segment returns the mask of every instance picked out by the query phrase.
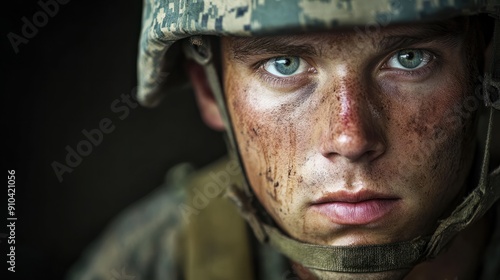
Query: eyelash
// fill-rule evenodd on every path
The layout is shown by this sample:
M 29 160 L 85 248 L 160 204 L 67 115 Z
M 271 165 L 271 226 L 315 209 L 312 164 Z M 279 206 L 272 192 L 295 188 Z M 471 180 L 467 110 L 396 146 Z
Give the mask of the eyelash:
M 428 73 L 432 68 L 438 66 L 434 64 L 439 62 L 440 55 L 437 52 L 426 49 L 416 48 L 402 48 L 404 49 L 399 49 L 390 53 L 384 60 L 381 67 L 379 67 L 379 70 L 394 73 L 397 75 L 407 77 L 415 77 L 422 76 Z M 396 55 L 401 51 L 406 50 L 411 50 L 409 49 L 416 50 L 420 50 L 430 55 L 430 59 L 427 64 L 417 69 L 413 70 L 407 70 L 395 68 L 385 68 L 388 63 L 392 57 Z
M 310 73 L 316 73 L 316 69 L 312 66 L 306 72 L 288 77 L 279 77 L 272 74 L 265 70 L 264 67 L 268 61 L 283 56 L 276 56 L 261 60 L 252 66 L 253 70 L 260 78 L 260 79 L 271 87 L 278 88 L 292 88 L 299 87 L 308 82 Z M 431 56 L 431 58 L 426 65 L 414 70 L 406 70 L 394 68 L 384 68 L 392 57 L 396 55 L 403 50 L 413 49 L 411 48 L 405 48 L 390 52 L 390 55 L 386 56 L 382 64 L 378 69 L 381 71 L 386 71 L 394 74 L 400 76 L 411 78 L 422 76 L 428 73 L 432 68 L 438 66 L 436 64 L 439 60 L 439 56 L 437 52 L 426 49 L 413 48 L 426 52 Z
M 313 73 L 317 73 L 316 72 L 315 68 L 311 66 L 308 70 L 303 73 L 287 77 L 279 77 L 272 74 L 265 70 L 264 67 L 268 61 L 282 56 L 277 56 L 262 60 L 258 62 L 252 67 L 254 72 L 266 83 L 275 88 L 292 88 L 299 87 L 304 84 L 310 79 L 308 76 Z

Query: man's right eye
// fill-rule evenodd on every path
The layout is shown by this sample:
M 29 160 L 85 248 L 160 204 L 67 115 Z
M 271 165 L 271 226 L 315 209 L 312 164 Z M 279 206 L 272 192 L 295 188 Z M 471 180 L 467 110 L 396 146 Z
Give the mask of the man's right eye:
M 277 57 L 270 59 L 263 64 L 263 68 L 268 72 L 273 75 L 279 77 L 288 77 L 300 74 L 308 70 L 310 66 L 306 61 L 299 57 L 293 56 L 283 56 L 281 57 Z

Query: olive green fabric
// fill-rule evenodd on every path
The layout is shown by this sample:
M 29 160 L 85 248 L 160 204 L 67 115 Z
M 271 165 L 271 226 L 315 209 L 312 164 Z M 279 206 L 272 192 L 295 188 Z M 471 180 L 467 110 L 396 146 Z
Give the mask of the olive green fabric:
M 184 268 L 186 280 L 210 279 L 231 280 L 237 279 L 242 280 L 249 280 L 254 279 L 251 250 L 245 222 L 237 212 L 234 205 L 223 196 L 228 185 L 242 180 L 241 175 L 233 176 L 226 171 L 227 161 L 217 162 L 210 171 L 202 172 L 191 181 L 187 190 L 190 195 L 187 201 L 194 201 L 202 196 L 208 199 L 208 204 L 195 215 L 191 216 L 187 225 L 185 237 L 185 253 Z M 214 179 L 217 174 L 224 174 L 229 180 L 223 184 L 214 185 Z M 213 196 L 208 192 L 216 191 L 216 197 L 211 198 L 206 195 Z
M 348 273 L 355 273 L 378 272 L 406 268 L 412 268 L 420 259 L 424 251 L 428 240 L 419 238 L 409 242 L 393 243 L 385 245 L 355 246 L 323 246 L 301 243 L 286 237 L 275 228 L 264 226 L 270 238 L 270 244 L 278 250 L 292 259 L 300 263 L 305 267 L 321 270 L 334 271 Z
M 161 279 L 182 279 L 181 258 L 183 251 L 181 242 L 183 233 L 183 221 L 181 207 L 186 199 L 185 185 L 193 170 L 189 165 L 181 164 L 169 171 L 165 183 L 148 195 L 127 208 L 110 223 L 100 237 L 87 248 L 80 258 L 69 271 L 66 280 L 131 279 L 142 279 L 146 280 Z

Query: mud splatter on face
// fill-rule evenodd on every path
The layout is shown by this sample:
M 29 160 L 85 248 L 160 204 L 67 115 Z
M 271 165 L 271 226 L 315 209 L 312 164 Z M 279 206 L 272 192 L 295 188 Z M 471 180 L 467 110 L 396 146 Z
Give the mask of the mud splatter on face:
M 462 104 L 469 88 L 463 81 L 469 75 L 460 36 L 429 39 L 404 46 L 382 48 L 377 44 L 406 36 L 422 34 L 420 28 L 399 26 L 382 31 L 377 38 L 364 41 L 347 32 L 340 34 L 330 33 L 258 39 L 266 44 L 266 50 L 255 54 L 244 51 L 249 38 L 226 38 L 222 39 L 224 87 L 237 140 L 249 181 L 258 199 L 283 231 L 295 238 L 310 243 L 336 245 L 377 244 L 411 239 L 432 229 L 438 219 L 447 213 L 461 196 L 465 180 L 470 166 L 473 147 L 467 135 L 472 124 L 471 116 L 454 116 L 449 109 Z M 327 217 L 314 211 L 312 205 L 323 197 L 340 192 L 356 193 L 361 191 L 384 194 L 399 198 L 398 211 L 393 211 L 376 222 L 354 226 L 335 224 Z M 429 60 L 417 69 L 402 69 L 396 54 L 402 48 L 436 51 L 427 53 Z M 283 75 L 276 71 L 290 66 L 283 57 L 298 57 L 301 64 Z M 363 52 L 352 53 L 353 44 Z

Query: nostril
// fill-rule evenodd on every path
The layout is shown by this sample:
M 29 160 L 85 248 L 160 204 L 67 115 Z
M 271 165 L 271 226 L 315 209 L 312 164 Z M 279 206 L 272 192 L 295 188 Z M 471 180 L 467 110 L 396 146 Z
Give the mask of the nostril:
M 386 146 L 383 140 L 383 139 L 378 138 L 381 140 L 376 140 L 373 142 L 373 146 L 366 152 L 367 156 L 368 157 L 370 161 L 372 161 L 379 157 L 383 154 L 385 153 Z
M 368 159 L 371 161 L 378 157 L 381 153 L 375 150 L 370 150 L 365 153 Z
M 356 130 L 356 133 L 349 133 L 345 131 L 341 133 L 332 133 L 328 140 L 323 142 L 323 154 L 324 156 L 332 159 L 336 157 L 343 157 L 353 162 L 362 160 L 373 161 L 385 152 L 385 145 L 383 139 L 375 134 L 364 129 L 362 130 Z

